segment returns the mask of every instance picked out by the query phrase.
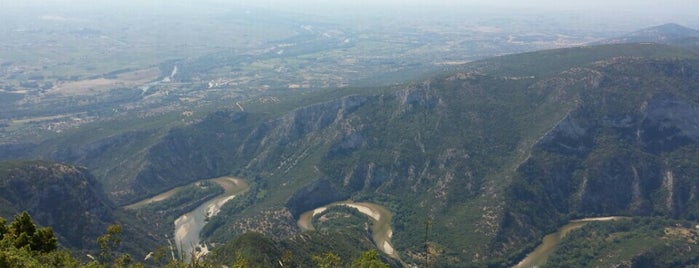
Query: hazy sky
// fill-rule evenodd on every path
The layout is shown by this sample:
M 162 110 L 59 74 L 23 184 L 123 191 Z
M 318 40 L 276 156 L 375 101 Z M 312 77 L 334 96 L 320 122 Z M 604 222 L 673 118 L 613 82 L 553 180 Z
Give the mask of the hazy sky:
M 594 19 L 604 19 L 599 16 L 616 17 L 631 16 L 652 18 L 658 21 L 670 21 L 687 23 L 693 26 L 699 25 L 699 0 L 241 0 L 247 4 L 274 9 L 289 10 L 314 13 L 321 13 L 326 10 L 337 11 L 350 10 L 373 9 L 389 10 L 403 8 L 411 8 L 415 10 L 422 10 L 426 13 L 441 9 L 456 12 L 478 11 L 478 8 L 490 8 L 506 10 L 510 12 L 526 11 L 531 12 L 545 12 L 568 11 L 587 13 Z M 213 1 L 227 1 L 225 0 L 209 0 Z
M 439 9 L 455 14 L 494 11 L 493 9 L 511 12 L 544 12 L 573 11 L 590 16 L 590 20 L 603 20 L 618 17 L 630 17 L 643 18 L 647 17 L 655 22 L 663 21 L 684 23 L 691 27 L 699 27 L 699 0 L 0 0 L 0 10 L 7 9 L 13 7 L 28 11 L 27 7 L 45 7 L 49 10 L 53 7 L 87 7 L 101 9 L 109 13 L 108 6 L 121 5 L 129 8 L 142 7 L 156 12 L 167 9 L 177 9 L 181 12 L 193 12 L 200 8 L 215 10 L 240 5 L 259 7 L 281 11 L 289 11 L 319 15 L 340 16 L 344 13 L 359 13 L 367 11 L 376 11 L 396 14 L 408 9 L 430 16 L 439 16 Z
M 577 9 L 623 7 L 634 9 L 646 8 L 677 9 L 689 8 L 696 9 L 699 5 L 699 1 L 693 0 L 254 0 L 256 1 L 244 0 L 247 2 L 271 6 L 277 5 L 314 6 L 347 5 L 354 6 L 375 6 L 379 5 L 412 6 L 476 6 L 510 8 L 560 9 Z
M 510 8 L 562 9 L 599 8 L 605 7 L 647 8 L 652 7 L 666 9 L 696 9 L 699 5 L 699 1 L 693 0 L 240 0 L 236 1 L 218 0 L 96 0 L 0 0 L 0 8 L 4 6 L 27 5 L 42 5 L 55 3 L 68 4 L 87 4 L 124 2 L 143 3 L 161 3 L 165 4 L 175 2 L 189 3 L 195 5 L 208 2 L 229 3 L 245 3 L 262 6 L 293 6 L 301 8 L 305 7 L 332 6 L 363 6 L 367 7 L 392 5 L 396 7 L 405 6 L 476 6 Z

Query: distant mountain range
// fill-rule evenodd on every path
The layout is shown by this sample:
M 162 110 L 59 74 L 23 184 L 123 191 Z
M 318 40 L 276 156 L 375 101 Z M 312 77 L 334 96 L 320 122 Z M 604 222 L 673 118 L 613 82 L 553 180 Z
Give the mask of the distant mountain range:
M 662 44 L 685 44 L 687 43 L 695 45 L 699 44 L 699 30 L 690 28 L 674 23 L 670 23 L 662 25 L 646 28 L 615 38 L 607 39 L 593 44 L 608 44 L 631 43 L 652 42 Z

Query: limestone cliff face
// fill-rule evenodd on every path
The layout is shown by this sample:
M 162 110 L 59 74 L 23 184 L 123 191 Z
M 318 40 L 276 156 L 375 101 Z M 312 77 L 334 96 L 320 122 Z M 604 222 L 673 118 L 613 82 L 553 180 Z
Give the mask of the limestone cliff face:
M 24 211 L 28 211 L 39 224 L 52 227 L 59 237 L 59 243 L 65 246 L 73 248 L 93 248 L 96 237 L 103 233 L 107 225 L 112 219 L 111 208 L 96 180 L 83 168 L 64 164 L 41 162 L 2 162 L 0 166 L 0 199 L 11 205 L 14 212 L 9 211 L 5 213 L 14 213 Z M 8 218 L 13 215 L 1 215 Z
M 531 156 L 519 166 L 517 177 L 509 192 L 511 202 L 504 222 L 505 230 L 517 230 L 522 237 L 533 234 L 524 230 L 535 230 L 534 226 L 554 226 L 570 219 L 594 216 L 629 215 L 652 215 L 696 219 L 699 215 L 697 195 L 699 184 L 695 172 L 699 170 L 699 101 L 699 81 L 696 74 L 687 73 L 694 65 L 669 61 L 641 61 L 633 59 L 623 59 L 598 64 L 596 68 L 605 75 L 600 84 L 581 93 L 579 103 L 535 144 Z M 522 213 L 527 207 L 541 208 L 537 213 Z
M 131 200 L 164 190 L 173 185 L 178 185 L 201 179 L 232 174 L 242 170 L 258 170 L 267 173 L 285 172 L 294 168 L 301 159 L 308 156 L 313 148 L 324 146 L 343 131 L 342 123 L 346 121 L 346 117 L 367 101 L 367 96 L 354 95 L 297 109 L 277 118 L 272 118 L 262 115 L 242 112 L 220 111 L 212 114 L 201 122 L 190 127 L 173 130 L 157 144 L 150 148 L 145 158 L 145 163 L 138 171 L 128 189 L 129 193 L 117 200 Z
M 699 143 L 699 108 L 698 106 L 679 96 L 667 94 L 661 94 L 653 97 L 642 106 L 640 126 L 637 126 L 639 142 L 646 149 L 653 152 L 663 152 L 672 151 L 680 147 L 692 144 Z
M 654 214 L 674 215 L 680 213 L 677 209 L 686 205 L 675 205 L 678 187 L 676 187 L 672 175 L 676 167 L 668 156 L 679 150 L 691 150 L 699 141 L 699 111 L 698 106 L 676 95 L 660 93 L 639 104 L 640 109 L 617 119 L 604 118 L 600 121 L 589 117 L 581 108 L 569 114 L 541 139 L 537 146 L 539 150 L 564 156 L 574 156 L 580 160 L 568 170 L 558 171 L 559 180 L 574 184 L 557 184 L 548 185 L 552 191 L 574 188 L 574 194 L 557 201 L 566 203 L 564 213 L 569 209 L 586 215 L 609 214 L 647 215 Z M 682 188 L 692 189 L 698 186 L 688 182 Z M 682 203 L 695 200 L 684 199 Z

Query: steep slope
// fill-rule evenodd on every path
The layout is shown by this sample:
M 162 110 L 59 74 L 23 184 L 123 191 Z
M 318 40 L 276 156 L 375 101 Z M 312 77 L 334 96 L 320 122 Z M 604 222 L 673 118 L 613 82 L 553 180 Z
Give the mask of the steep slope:
M 655 217 L 630 220 L 591 223 L 567 235 L 547 262 L 552 267 L 691 267 L 699 261 L 699 248 L 695 247 L 699 234 L 694 221 L 672 220 Z
M 366 98 L 379 92 L 401 90 L 404 86 L 392 88 L 345 89 L 299 96 L 280 96 L 281 103 L 266 104 L 263 96 L 259 101 L 251 100 L 244 114 L 225 111 L 214 113 L 204 119 L 186 118 L 179 114 L 166 114 L 152 118 L 124 118 L 107 122 L 98 122 L 68 131 L 39 145 L 28 144 L 0 147 L 0 154 L 7 157 L 16 158 L 44 159 L 52 161 L 71 163 L 87 167 L 103 185 L 111 200 L 118 204 L 124 204 L 200 179 L 221 176 L 233 172 L 255 169 L 250 174 L 260 171 L 269 172 L 265 165 L 297 153 L 294 148 L 280 148 L 272 150 L 269 146 L 252 144 L 275 131 L 274 137 L 265 137 L 268 141 L 296 139 L 307 132 L 313 133 L 317 130 L 304 125 L 307 116 L 311 121 L 318 111 L 333 112 L 333 100 L 352 94 Z M 687 57 L 693 55 L 691 51 L 667 46 L 632 44 L 598 47 L 584 47 L 519 54 L 472 63 L 464 67 L 469 75 L 484 74 L 504 77 L 511 80 L 503 82 L 505 87 L 519 79 L 527 78 L 535 80 L 575 67 L 611 57 Z M 293 120 L 297 114 L 299 124 L 278 128 L 284 120 Z M 185 125 L 197 122 L 193 127 L 182 127 L 170 130 L 177 122 L 186 121 Z M 264 158 L 256 160 L 255 167 L 249 164 L 250 159 L 259 158 L 257 154 L 263 154 Z M 323 120 L 333 119 L 336 115 L 325 114 Z M 295 136 L 286 134 L 287 129 L 296 131 Z M 232 110 L 240 110 L 237 106 L 231 103 Z M 310 104 L 324 102 L 326 106 Z M 329 122 L 320 122 L 320 128 Z M 282 151 L 286 152 L 282 155 L 276 154 Z M 299 109 L 306 104 L 307 108 Z
M 424 221 L 430 220 L 429 243 L 440 265 L 457 266 L 469 263 L 476 265 L 512 262 L 543 235 L 568 219 L 590 215 L 690 215 L 692 188 L 678 187 L 692 171 L 685 169 L 664 169 L 696 156 L 694 139 L 697 61 L 693 52 L 668 46 L 635 44 L 576 48 L 508 56 L 467 65 L 461 71 L 374 94 L 355 94 L 296 109 L 281 115 L 224 111 L 215 113 L 195 125 L 174 130 L 149 151 L 148 162 L 134 181 L 135 194 L 198 177 L 210 177 L 232 173 L 248 178 L 254 182 L 249 198 L 233 203 L 209 231 L 218 242 L 251 229 L 280 238 L 291 236 L 297 230 L 293 218 L 305 211 L 330 202 L 349 198 L 380 203 L 394 211 L 394 244 L 408 262 L 421 263 L 424 256 Z
M 528 234 L 513 231 L 542 230 L 569 219 L 603 215 L 648 215 L 690 219 L 697 219 L 697 206 L 696 193 L 699 182 L 695 180 L 697 169 L 699 135 L 697 131 L 699 111 L 699 61 L 689 60 L 613 59 L 596 64 L 585 71 L 597 74 L 600 84 L 580 93 L 580 103 L 536 144 L 529 158 L 520 166 L 515 182 L 508 189 L 508 211 L 505 218 L 502 238 L 513 244 L 523 243 Z
M 86 169 L 65 164 L 29 161 L 31 162 L 0 162 L 0 192 L 1 216 L 8 219 L 18 212 L 25 211 L 30 212 L 39 224 L 52 227 L 59 237 L 59 243 L 67 247 L 77 249 L 96 248 L 95 238 L 103 233 L 108 223 L 113 220 L 109 203 L 105 198 L 99 185 Z
M 303 212 L 336 201 L 348 199 L 382 204 L 393 212 L 393 244 L 406 263 L 424 263 L 426 256 L 436 265 L 453 267 L 513 264 L 545 234 L 572 218 L 602 215 L 656 215 L 696 218 L 696 187 L 691 175 L 696 173 L 697 113 L 698 63 L 692 50 L 658 44 L 624 44 L 563 49 L 505 56 L 461 66 L 456 70 L 416 83 L 388 88 L 346 89 L 301 96 L 272 105 L 249 105 L 244 113 L 232 104 L 233 110 L 217 111 L 195 122 L 163 133 L 145 128 L 129 129 L 127 124 L 115 135 L 94 135 L 84 132 L 47 142 L 37 149 L 43 157 L 86 163 L 99 172 L 113 200 L 122 204 L 200 179 L 234 174 L 251 182 L 250 191 L 228 203 L 203 231 L 210 241 L 221 242 L 252 230 L 283 242 L 298 236 L 297 217 Z M 60 146 L 60 141 L 81 139 L 85 140 Z

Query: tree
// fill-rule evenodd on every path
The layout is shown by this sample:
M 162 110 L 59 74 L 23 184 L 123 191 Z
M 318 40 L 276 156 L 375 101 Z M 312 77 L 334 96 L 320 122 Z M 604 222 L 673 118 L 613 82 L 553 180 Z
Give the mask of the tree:
M 16 236 L 18 236 L 23 233 L 27 233 L 27 236 L 32 236 L 36 230 L 36 226 L 33 222 L 31 217 L 27 211 L 25 211 L 19 214 L 14 217 L 14 222 L 11 223 L 9 227 L 10 231 Z
M 46 253 L 57 249 L 57 239 L 50 227 L 37 228 L 28 212 L 25 211 L 20 214 L 16 215 L 13 222 L 7 228 L 5 225 L 5 219 L 0 220 L 1 225 L 0 230 L 1 238 L 8 234 L 15 248 L 21 248 L 27 246 L 33 251 L 37 251 Z
M 8 226 L 5 219 L 0 218 L 0 267 L 73 267 L 77 266 L 77 262 L 68 251 L 61 251 L 57 250 L 57 240 L 51 228 L 46 227 L 42 228 L 37 228 L 28 212 L 24 212 L 15 216 L 13 222 Z
M 12 245 L 3 245 L 0 249 L 0 267 L 41 267 L 41 263 L 39 261 L 29 249 L 28 247 L 20 248 L 16 248 Z
M 4 218 L 0 217 L 0 240 L 2 240 L 4 236 L 8 231 L 6 224 L 6 220 Z
M 40 254 L 36 257 L 41 264 L 45 267 L 74 267 L 99 268 L 95 265 L 92 266 L 83 264 L 79 261 L 74 258 L 70 251 L 64 249 L 60 249 L 48 253 Z
M 236 253 L 236 259 L 233 265 L 232 264 L 232 268 L 248 268 L 248 262 L 246 258 L 244 257 L 240 251 L 239 251 L 237 252 Z
M 312 256 L 312 260 L 316 263 L 316 267 L 321 268 L 329 268 L 340 267 L 342 263 L 341 262 L 341 258 L 337 255 L 331 252 L 326 252 L 318 256 Z
M 49 227 L 44 227 L 37 230 L 31 238 L 30 243 L 30 248 L 33 250 L 43 252 L 49 252 L 53 251 L 57 249 L 57 239 L 54 234 L 52 229 Z
M 97 242 L 100 248 L 100 258 L 102 262 L 106 263 L 112 260 L 113 256 L 113 251 L 115 251 L 121 242 L 121 235 L 122 229 L 120 225 L 116 224 L 112 224 L 107 228 L 107 232 L 103 235 L 98 238 Z
M 362 253 L 360 257 L 354 260 L 352 266 L 354 268 L 388 268 L 389 266 L 380 259 L 378 251 L 375 249 L 371 249 Z

